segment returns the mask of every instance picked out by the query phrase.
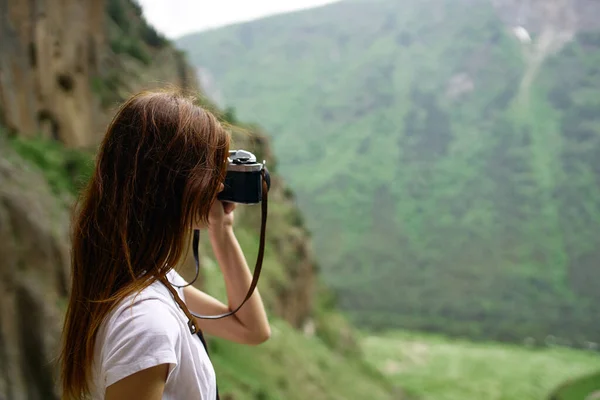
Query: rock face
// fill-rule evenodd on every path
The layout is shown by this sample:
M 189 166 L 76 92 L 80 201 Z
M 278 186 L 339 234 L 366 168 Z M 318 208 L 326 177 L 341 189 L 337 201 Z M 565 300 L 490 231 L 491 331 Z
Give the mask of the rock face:
M 178 87 L 197 88 L 195 75 L 177 51 L 160 40 L 153 42 L 151 38 L 143 37 L 136 41 L 131 40 L 133 33 L 148 32 L 146 24 L 139 17 L 139 7 L 127 0 L 61 1 L 51 0 L 22 1 L 18 0 L 0 0 L 0 121 L 11 131 L 30 136 L 39 134 L 56 139 L 72 147 L 90 146 L 97 143 L 108 118 L 107 110 L 126 94 L 142 89 L 163 85 L 167 82 Z M 122 15 L 119 21 L 124 26 L 120 26 L 108 15 L 112 11 L 115 16 Z M 147 59 L 147 63 L 139 63 L 139 58 Z
M 104 31 L 104 1 L 87 2 L 73 1 L 58 2 L 52 1 L 38 1 L 0 0 L 0 107 L 5 124 L 9 129 L 31 135 L 39 132 L 74 146 L 89 144 L 95 110 L 90 83 L 91 76 L 98 73 L 105 38 Z
M 25 136 L 43 135 L 61 142 L 68 147 L 88 147 L 97 144 L 115 104 L 133 92 L 166 84 L 198 92 L 196 73 L 186 62 L 182 54 L 154 32 L 141 18 L 140 7 L 130 0 L 85 1 L 71 0 L 0 0 L 0 128 L 5 127 L 10 133 Z M 0 309 L 0 400 L 50 400 L 59 398 L 55 386 L 56 360 L 69 279 L 69 210 L 66 202 L 55 197 L 44 178 L 10 150 L 6 138 L 0 133 Z M 313 309 L 314 263 L 307 233 L 299 221 L 293 197 L 279 177 L 273 174 L 270 204 L 277 204 L 269 214 L 268 240 L 272 256 L 286 269 L 274 279 L 265 271 L 263 281 L 271 287 L 265 299 L 273 313 L 299 328 L 307 321 Z M 252 149 L 260 157 L 272 160 L 267 140 L 258 134 L 251 136 L 245 133 L 233 133 L 236 146 Z M 237 224 L 258 226 L 258 214 L 240 210 Z
M 543 29 L 551 27 L 556 31 L 565 31 L 574 32 L 592 30 L 597 29 L 597 21 L 595 17 L 600 13 L 600 3 L 594 0 L 490 0 L 497 10 L 501 18 L 508 24 L 512 26 L 522 26 L 531 32 L 538 33 Z
M 0 139 L 0 291 L 2 297 L 0 304 L 0 399 L 13 400 L 46 400 L 57 399 L 54 388 L 53 372 L 56 368 L 52 361 L 57 357 L 56 348 L 60 336 L 64 298 L 67 293 L 69 256 L 68 251 L 68 214 L 62 203 L 54 197 L 45 180 L 25 165 L 13 153 L 9 153 L 5 142 Z

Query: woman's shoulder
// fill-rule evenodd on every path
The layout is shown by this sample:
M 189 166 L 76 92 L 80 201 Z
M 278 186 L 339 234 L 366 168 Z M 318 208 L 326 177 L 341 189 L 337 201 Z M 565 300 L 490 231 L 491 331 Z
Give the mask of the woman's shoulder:
M 109 315 L 105 322 L 105 329 L 108 331 L 115 329 L 132 329 L 139 326 L 150 330 L 146 333 L 158 333 L 162 332 L 172 334 L 176 333 L 178 325 L 181 323 L 177 305 L 168 289 L 161 282 L 157 281 L 140 292 L 132 294 L 119 302 Z M 181 278 L 178 274 L 168 278 L 170 282 L 179 284 L 173 281 L 177 277 Z
M 113 334 L 119 335 L 121 331 L 137 332 L 140 336 L 168 336 L 175 340 L 179 333 L 178 326 L 180 322 L 175 310 L 159 292 L 152 292 L 144 290 L 140 293 L 129 297 L 120 302 L 107 319 L 105 326 L 106 336 L 109 337 Z

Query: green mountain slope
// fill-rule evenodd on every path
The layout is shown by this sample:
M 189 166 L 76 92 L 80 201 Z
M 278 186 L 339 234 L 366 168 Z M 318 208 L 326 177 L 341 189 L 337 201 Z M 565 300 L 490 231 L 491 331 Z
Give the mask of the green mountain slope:
M 486 0 L 418 0 L 403 1 L 381 0 L 377 1 L 345 1 L 317 9 L 275 17 L 184 37 L 177 41 L 195 63 L 211 73 L 225 99 L 243 119 L 259 122 L 272 134 L 282 173 L 298 192 L 298 201 L 307 218 L 326 280 L 338 291 L 340 302 L 357 321 L 375 327 L 405 327 L 504 340 L 520 340 L 529 336 L 542 340 L 550 334 L 574 345 L 600 340 L 600 270 L 597 266 L 600 240 L 600 162 L 596 156 L 600 138 L 597 89 L 600 84 L 600 34 L 582 32 L 556 54 L 541 46 L 520 43 Z

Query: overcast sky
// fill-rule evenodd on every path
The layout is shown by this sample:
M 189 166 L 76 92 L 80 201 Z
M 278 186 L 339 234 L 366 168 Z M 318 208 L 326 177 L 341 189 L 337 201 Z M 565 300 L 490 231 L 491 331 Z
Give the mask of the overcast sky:
M 175 38 L 184 34 L 230 24 L 254 19 L 274 14 L 313 7 L 333 2 L 335 0 L 137 0 L 142 7 L 145 17 L 156 29 L 170 38 Z

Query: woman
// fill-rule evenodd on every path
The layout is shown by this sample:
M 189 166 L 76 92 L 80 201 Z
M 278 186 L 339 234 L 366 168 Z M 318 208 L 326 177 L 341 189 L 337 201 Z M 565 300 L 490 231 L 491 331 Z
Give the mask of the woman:
M 234 205 L 222 203 L 215 198 L 223 187 L 230 137 L 212 114 L 193 103 L 192 99 L 173 93 L 145 92 L 132 97 L 120 109 L 109 127 L 100 149 L 94 173 L 83 195 L 74 223 L 72 242 L 72 288 L 65 322 L 62 355 L 62 386 L 64 399 L 86 398 L 111 400 L 128 399 L 215 400 L 216 382 L 213 368 L 198 336 L 192 334 L 188 325 L 191 311 L 202 315 L 213 315 L 228 312 L 242 302 L 252 278 L 241 249 L 233 233 Z M 229 306 L 190 286 L 180 289 L 186 284 L 173 268 L 185 257 L 193 228 L 206 228 L 217 260 L 224 275 Z M 234 315 L 221 320 L 193 320 L 199 329 L 209 334 L 244 344 L 259 344 L 270 336 L 269 325 L 259 293 L 255 291 L 249 301 Z

